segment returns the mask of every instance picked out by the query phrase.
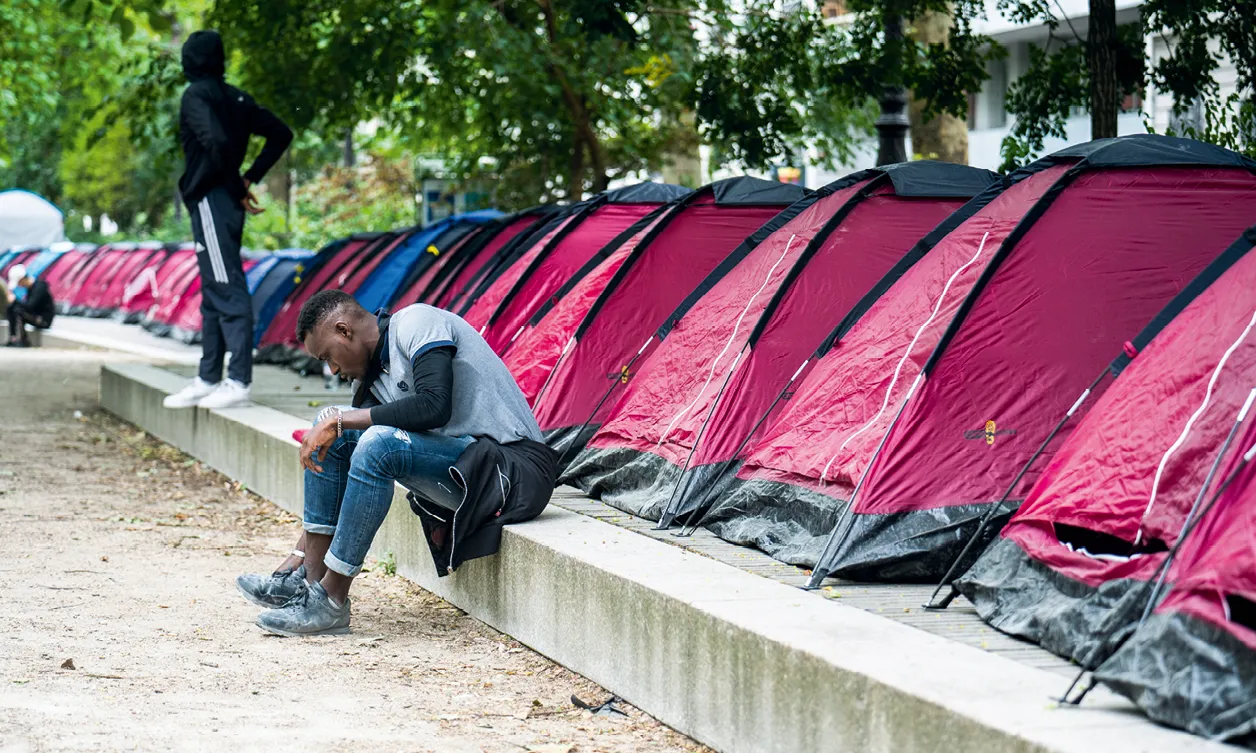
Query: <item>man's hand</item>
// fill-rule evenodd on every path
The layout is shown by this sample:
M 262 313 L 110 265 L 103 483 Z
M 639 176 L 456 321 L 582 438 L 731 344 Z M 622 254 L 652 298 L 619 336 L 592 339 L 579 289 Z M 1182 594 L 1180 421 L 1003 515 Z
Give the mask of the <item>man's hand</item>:
M 306 433 L 300 447 L 299 455 L 301 464 L 305 469 L 317 473 L 322 473 L 323 469 L 318 463 L 324 461 L 328 451 L 337 438 L 336 418 L 333 416 L 318 423 Z
M 246 189 L 246 194 L 242 201 L 243 207 L 248 214 L 255 215 L 262 213 L 264 211 L 257 199 L 251 190 L 252 184 L 250 180 L 244 180 L 244 184 Z

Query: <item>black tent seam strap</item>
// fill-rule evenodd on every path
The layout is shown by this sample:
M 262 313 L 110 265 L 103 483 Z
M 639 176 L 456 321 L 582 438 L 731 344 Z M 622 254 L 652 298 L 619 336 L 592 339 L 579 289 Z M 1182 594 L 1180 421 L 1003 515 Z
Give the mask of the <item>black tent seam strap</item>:
M 852 173 L 817 190 L 789 205 L 749 236 L 703 279 L 663 322 L 656 334 L 660 340 L 665 339 L 675 325 L 699 300 L 772 234 L 819 201 L 860 182 L 875 179 L 877 175 L 883 175 L 884 171 L 877 169 L 867 169 Z
M 772 316 L 794 284 L 828 239 L 864 201 L 887 182 L 893 183 L 888 173 L 882 172 L 880 176 L 875 177 L 853 195 L 830 217 L 807 245 L 792 265 L 777 287 L 764 310 L 760 315 L 748 339 L 746 347 L 753 348 L 765 330 Z
M 896 283 L 930 251 L 952 232 L 987 206 L 1012 186 L 1050 166 L 1034 167 L 1039 163 L 1035 163 L 1011 174 L 992 184 L 984 191 L 953 212 L 936 227 L 915 244 L 860 300 L 842 319 L 815 351 L 813 357 L 818 359 L 827 354 Z
M 677 204 L 666 204 L 659 207 L 627 228 L 605 245 L 589 259 L 546 300 L 528 320 L 528 326 L 535 326 L 569 293 L 589 274 L 599 266 L 626 242 L 649 226 L 666 213 L 681 211 Z
M 461 273 L 469 261 L 477 256 L 484 248 L 512 225 L 518 222 L 530 220 L 529 226 L 520 229 L 516 236 L 525 233 L 545 216 L 546 212 L 550 207 L 542 205 L 498 218 L 483 226 L 483 231 L 458 252 L 458 256 L 441 269 L 426 288 L 421 293 L 421 297 L 435 296 L 442 294 L 449 281 Z
M 492 326 L 501 314 L 507 302 L 512 300 L 531 275 L 576 228 L 592 217 L 596 210 L 608 204 L 604 193 L 585 202 L 585 206 L 557 231 L 548 243 L 544 244 L 515 281 L 508 292 L 498 303 L 486 321 L 486 326 Z M 490 285 L 478 292 L 481 296 Z
M 1247 230 L 1218 257 L 1214 260 L 1165 306 L 1142 331 L 1130 341 L 1135 350 L 1133 356 L 1123 350 L 1110 366 L 1113 376 L 1119 376 L 1138 353 L 1145 349 L 1158 334 L 1200 295 L 1249 253 L 1256 244 L 1256 225 Z
M 649 231 L 629 254 L 597 297 L 582 319 L 580 324 L 573 336 L 578 341 L 596 317 L 605 302 L 615 291 L 640 258 L 664 229 L 686 208 L 702 196 L 713 193 L 710 184 L 674 202 L 675 211 L 668 213 Z
M 958 308 L 929 357 L 922 366 L 921 375 L 927 377 L 931 372 L 963 325 L 975 304 L 1011 252 L 1046 213 L 1053 204 L 1086 168 L 1084 160 L 1070 168 L 1052 184 L 1025 214 L 1000 245 Z
M 461 305 L 456 313 L 464 316 L 478 298 L 514 263 L 520 259 L 531 247 L 582 210 L 583 203 L 561 208 L 543 222 L 513 239 L 495 254 L 464 286 L 458 294 L 461 300 Z

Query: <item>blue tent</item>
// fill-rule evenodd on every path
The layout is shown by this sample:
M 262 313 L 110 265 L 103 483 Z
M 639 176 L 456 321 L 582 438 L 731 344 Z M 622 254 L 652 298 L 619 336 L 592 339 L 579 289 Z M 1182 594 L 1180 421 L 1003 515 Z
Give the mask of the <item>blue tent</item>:
M 287 297 L 295 287 L 301 276 L 320 266 L 343 245 L 343 241 L 335 241 L 316 253 L 303 249 L 288 249 L 276 252 L 260 262 L 246 275 L 252 300 L 254 318 L 255 348 Z
M 448 249 L 433 245 L 444 235 L 452 230 L 470 228 L 487 223 L 504 215 L 499 210 L 482 210 L 455 216 L 433 224 L 415 233 L 390 253 L 388 257 L 379 263 L 354 294 L 360 304 L 370 312 L 387 306 L 403 283 L 413 278 L 414 271 L 424 269 L 436 259 L 435 255 L 429 252 L 429 247 L 435 247 L 438 252 Z

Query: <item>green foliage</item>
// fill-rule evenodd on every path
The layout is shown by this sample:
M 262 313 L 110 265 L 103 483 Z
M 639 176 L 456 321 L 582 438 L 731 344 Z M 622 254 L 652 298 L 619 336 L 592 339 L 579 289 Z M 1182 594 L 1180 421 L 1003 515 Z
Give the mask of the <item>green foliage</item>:
M 1149 0 L 1142 9 L 1148 28 L 1168 28 L 1175 32 L 1170 54 L 1148 71 L 1148 78 L 1158 89 L 1174 95 L 1176 113 L 1180 115 L 1194 104 L 1201 106 L 1203 127 L 1188 126 L 1169 130 L 1171 134 L 1201 139 L 1256 157 L 1256 41 L 1256 0 Z M 1223 97 L 1216 76 L 1224 58 L 1236 68 L 1236 91 L 1248 93 L 1246 97 L 1235 92 Z
M 368 157 L 366 166 L 360 169 L 326 166 L 317 177 L 297 188 L 290 217 L 286 215 L 287 208 L 263 191 L 258 192 L 259 201 L 265 212 L 249 218 L 245 228 L 244 245 L 251 248 L 272 250 L 288 247 L 301 247 L 315 250 L 335 239 L 359 232 L 407 227 L 415 224 L 417 219 L 413 173 L 408 160 Z
M 766 169 L 784 156 L 800 154 L 809 146 L 816 148 L 830 166 L 850 160 L 853 144 L 870 130 L 872 123 L 871 99 L 864 90 L 857 92 L 839 78 L 835 81 L 830 70 L 853 66 L 855 53 L 847 34 L 839 27 L 825 24 L 818 12 L 801 12 L 753 17 L 743 25 L 733 26 L 695 66 L 696 119 L 703 136 L 731 161 L 756 169 Z

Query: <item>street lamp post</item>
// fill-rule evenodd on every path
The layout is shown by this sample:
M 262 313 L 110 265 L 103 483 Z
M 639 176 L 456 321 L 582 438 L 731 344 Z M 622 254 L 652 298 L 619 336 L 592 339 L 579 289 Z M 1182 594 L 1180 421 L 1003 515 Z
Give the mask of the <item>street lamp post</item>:
M 877 166 L 907 161 L 906 136 L 911 126 L 907 113 L 907 96 L 904 87 L 893 85 L 886 85 L 883 89 L 880 101 L 881 113 L 875 124 L 879 139 Z M 886 42 L 885 48 L 891 54 L 901 54 L 902 41 L 904 36 L 902 20 L 898 18 L 887 19 L 885 26 Z

